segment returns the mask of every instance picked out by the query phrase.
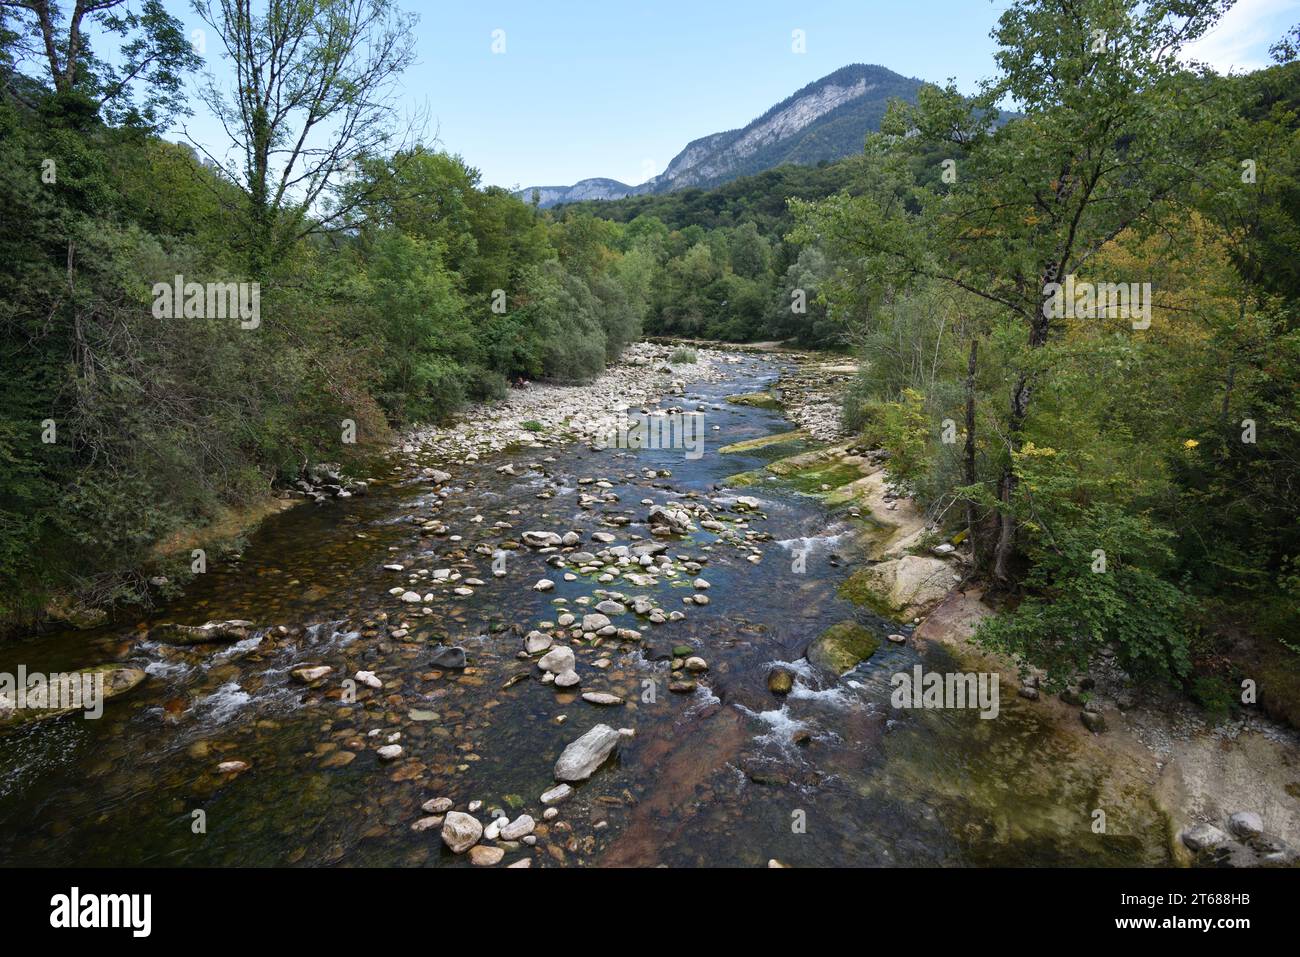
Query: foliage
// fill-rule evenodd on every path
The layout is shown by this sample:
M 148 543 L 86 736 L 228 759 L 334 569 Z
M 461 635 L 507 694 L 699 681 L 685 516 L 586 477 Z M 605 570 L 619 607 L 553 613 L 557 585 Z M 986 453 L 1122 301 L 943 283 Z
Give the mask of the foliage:
M 623 224 L 577 217 L 556 223 L 500 189 L 480 187 L 478 173 L 459 158 L 418 145 L 375 156 L 358 140 L 328 140 L 360 160 L 347 178 L 323 168 L 318 197 L 337 196 L 337 205 L 298 196 L 277 202 L 272 175 L 234 176 L 203 162 L 187 147 L 165 142 L 90 96 L 107 75 L 83 46 L 80 77 L 68 88 L 39 58 L 23 58 L 6 20 L 0 128 L 0 212 L 23 227 L 0 235 L 0 626 L 34 618 L 54 599 L 96 603 L 148 599 L 148 576 L 169 565 L 163 545 L 214 523 L 232 509 L 260 506 L 276 484 L 295 479 L 315 461 L 351 461 L 390 439 L 393 427 L 445 418 L 473 399 L 504 396 L 507 379 L 548 377 L 568 381 L 592 378 L 640 335 L 657 265 L 652 254 L 627 243 Z M 392 24 L 390 5 L 368 0 L 318 33 L 304 14 L 332 3 L 277 9 L 276 42 L 292 46 L 293 32 L 312 33 L 293 55 L 310 59 L 314 71 L 282 80 L 300 86 L 306 76 L 336 78 L 320 109 L 336 118 L 378 103 L 345 47 L 368 31 L 382 37 Z M 184 281 L 259 284 L 260 324 L 244 329 L 236 318 L 185 318 L 155 309 L 154 285 Z M 175 26 L 148 4 L 122 27 L 176 40 Z M 151 72 L 141 77 L 138 103 L 175 106 L 167 79 Z M 259 35 L 272 21 L 231 23 L 227 6 L 203 7 L 218 27 Z M 348 231 L 330 231 L 333 213 L 344 208 Z M 356 423 L 356 446 L 342 440 L 342 421 Z
M 791 240 L 825 255 L 817 293 L 862 357 L 862 372 L 845 397 L 845 421 L 891 453 L 886 465 L 951 533 L 969 526 L 977 567 L 999 591 L 1008 609 L 983 627 L 980 640 L 1068 681 L 1107 647 L 1132 674 L 1180 681 L 1191 673 L 1192 614 L 1213 597 L 1233 595 L 1251 611 L 1250 628 L 1266 639 L 1283 638 L 1300 607 L 1285 585 L 1299 553 L 1300 350 L 1296 340 L 1297 159 L 1300 155 L 1300 64 L 1290 62 L 1242 76 L 1222 77 L 1172 55 L 1179 45 L 1208 30 L 1226 6 L 1218 0 L 1175 2 L 1019 0 L 1009 5 L 996 28 L 998 74 L 971 99 L 951 88 L 924 87 L 913 104 L 897 104 L 868 145 L 856 186 L 814 202 L 794 201 Z M 1149 283 L 1149 326 L 1110 311 L 1063 317 L 1042 309 L 1051 283 L 1069 276 L 1080 282 Z M 1009 100 L 1024 113 L 998 126 L 994 105 Z M 1092 571 L 1099 550 L 1106 556 L 1106 572 Z

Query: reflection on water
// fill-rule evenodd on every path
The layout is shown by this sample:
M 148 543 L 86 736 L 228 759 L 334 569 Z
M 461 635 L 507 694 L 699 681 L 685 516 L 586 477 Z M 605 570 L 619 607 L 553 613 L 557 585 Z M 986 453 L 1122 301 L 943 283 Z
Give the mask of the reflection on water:
M 778 413 L 719 401 L 729 393 L 765 388 L 781 370 L 780 362 L 747 357 L 731 382 L 699 386 L 679 402 L 704 406 L 708 446 L 703 458 L 687 460 L 680 450 L 521 449 L 471 466 L 438 464 L 454 474 L 447 496 L 436 495 L 408 464 L 385 464 L 366 498 L 297 507 L 262 524 L 240 560 L 218 563 L 152 620 L 190 623 L 242 617 L 260 626 L 251 638 L 229 646 L 173 647 L 145 640 L 148 620 L 17 643 L 0 649 L 0 671 L 66 669 L 109 660 L 136 662 L 150 675 L 130 696 L 108 704 L 101 721 L 62 718 L 0 737 L 0 858 L 11 864 L 464 865 L 441 848 L 437 830 L 413 831 L 424 801 L 439 796 L 536 818 L 562 747 L 599 721 L 637 733 L 538 833 L 537 845 L 510 847 L 506 862 L 529 856 L 536 866 L 585 864 L 762 865 L 774 857 L 790 865 L 1162 863 L 1164 821 L 1147 798 L 1075 758 L 1068 743 L 1019 699 L 1005 700 L 1000 718 L 983 722 L 972 712 L 896 711 L 889 706 L 889 676 L 919 660 L 911 647 L 889 644 L 838 682 L 818 678 L 801 657 L 809 641 L 830 624 L 853 618 L 882 633 L 898 629 L 835 597 L 846 571 L 832 556 L 850 540 L 855 521 L 778 482 L 747 488 L 767 518 L 735 510 L 735 495 L 713 489 L 724 476 L 760 466 L 773 451 L 718 456 L 718 446 L 791 429 Z M 652 590 L 578 574 L 572 582 L 527 548 L 510 553 L 505 577 L 492 576 L 491 552 L 525 530 L 578 531 L 593 552 L 592 531 L 647 538 L 645 501 L 703 500 L 739 534 L 732 542 L 704 530 L 669 545 L 670 556 L 700 563 L 710 603 L 685 606 L 694 574 L 662 579 Z M 644 631 L 643 642 L 608 640 L 579 652 L 582 687 L 566 693 L 542 683 L 520 653 L 523 634 L 568 609 L 580 615 L 601 589 L 652 596 L 665 611 L 685 609 L 687 619 L 654 626 L 628 612 L 615 623 Z M 669 650 L 681 644 L 707 660 L 709 670 L 691 694 L 668 692 Z M 429 663 L 438 641 L 465 647 L 470 668 L 446 672 Z M 345 702 L 341 678 L 373 671 L 384 685 Z M 780 699 L 767 690 L 767 673 L 777 663 L 796 672 L 794 691 Z M 482 581 L 465 597 L 432 580 L 443 567 Z M 407 585 L 432 597 L 429 616 L 416 615 L 389 590 Z M 294 680 L 292 669 L 317 663 L 333 667 L 332 678 L 311 689 Z M 627 703 L 611 708 L 587 704 L 579 692 L 612 691 Z M 1091 833 L 1091 811 L 1111 807 L 1106 836 Z M 402 759 L 384 764 L 375 752 L 384 743 L 400 743 Z M 423 534 L 415 521 L 437 515 L 447 534 Z M 229 759 L 250 764 L 240 775 L 217 773 Z M 581 494 L 618 497 L 580 508 Z M 544 576 L 557 582 L 553 593 L 531 589 Z M 806 553 L 806 573 L 793 571 L 795 551 Z M 505 460 L 515 463 L 516 476 L 495 472 Z

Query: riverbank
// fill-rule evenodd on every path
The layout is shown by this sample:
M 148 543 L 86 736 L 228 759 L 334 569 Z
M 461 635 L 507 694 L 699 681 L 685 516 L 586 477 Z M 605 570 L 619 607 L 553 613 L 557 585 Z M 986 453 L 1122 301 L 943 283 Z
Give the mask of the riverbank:
M 726 366 L 737 361 L 735 354 L 711 348 L 694 349 L 695 362 L 670 362 L 677 348 L 642 341 L 632 344 L 592 382 L 579 385 L 531 383 L 524 388 L 512 389 L 503 400 L 481 403 L 455 416 L 448 425 L 415 427 L 403 435 L 400 450 L 407 457 L 429 453 L 460 464 L 472 463 L 487 455 L 515 447 L 535 449 L 555 448 L 568 443 L 605 440 L 626 426 L 625 413 L 651 413 L 661 398 L 684 395 L 686 382 L 701 383 L 721 380 Z M 679 413 L 686 409 L 669 407 L 660 414 Z
M 1022 680 L 1013 662 L 990 655 L 970 640 L 980 620 L 995 613 L 976 586 L 965 584 L 970 570 L 959 549 L 940 543 L 913 502 L 890 486 L 879 463 L 847 443 L 769 465 L 767 470 L 791 475 L 813 467 L 825 474 L 829 461 L 860 468 L 861 476 L 828 491 L 828 500 L 849 508 L 870 526 L 859 539 L 863 564 L 848 580 L 848 592 L 861 604 L 916 625 L 910 639 L 920 646 L 938 645 L 956 657 L 962 667 L 999 674 L 1000 684 L 1049 718 L 1075 745 L 1081 760 L 1114 765 L 1116 775 L 1154 796 L 1170 818 L 1170 855 L 1187 864 L 1203 858 L 1245 866 L 1295 864 L 1300 843 L 1300 734 L 1253 709 L 1218 721 L 1171 687 L 1133 687 L 1117 667 L 1099 667 L 1077 687 L 1059 696 L 1041 692 L 1034 675 Z M 778 384 L 796 422 L 826 421 L 826 381 L 837 371 L 849 376 L 857 370 L 837 360 L 810 361 Z M 842 441 L 843 434 L 827 429 L 822 434 Z

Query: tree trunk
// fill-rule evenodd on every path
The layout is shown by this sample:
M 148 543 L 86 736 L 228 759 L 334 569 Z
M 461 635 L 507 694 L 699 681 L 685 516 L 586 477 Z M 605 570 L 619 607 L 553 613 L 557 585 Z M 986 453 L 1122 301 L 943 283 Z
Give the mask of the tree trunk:
M 250 122 L 251 160 L 248 172 L 249 188 L 249 229 L 248 264 L 251 275 L 258 279 L 263 278 L 270 264 L 274 222 L 270 199 L 270 153 L 272 146 L 272 137 L 266 110 L 259 106 L 254 109 Z
M 1000 503 L 999 528 L 994 557 L 994 577 L 1002 585 L 1010 582 L 1010 565 L 1015 543 L 1016 521 L 1011 509 L 1012 501 L 1018 481 L 1015 471 L 1014 456 L 1021 446 L 1021 432 L 1027 417 L 1032 390 L 1031 374 L 1023 369 L 1018 374 L 1012 391 L 1008 424 L 1008 442 L 1007 455 L 998 484 L 998 495 Z M 1049 325 L 1045 299 L 1029 318 L 1030 330 L 1028 345 L 1031 350 L 1042 347 L 1047 341 Z M 1052 265 L 1045 270 L 1039 288 L 1045 290 L 1048 285 L 1059 280 L 1060 269 Z
M 978 338 L 971 336 L 966 385 L 965 424 L 966 436 L 965 443 L 964 482 L 969 487 L 974 486 L 976 482 L 975 396 Z M 965 507 L 966 515 L 967 535 L 970 542 L 971 554 L 978 565 L 979 555 L 977 545 L 975 503 L 968 495 Z

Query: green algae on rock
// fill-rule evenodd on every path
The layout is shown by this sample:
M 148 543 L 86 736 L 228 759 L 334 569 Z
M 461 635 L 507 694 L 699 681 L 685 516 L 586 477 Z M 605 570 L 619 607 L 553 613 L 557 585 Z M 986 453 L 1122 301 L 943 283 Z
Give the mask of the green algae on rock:
M 782 401 L 773 393 L 769 391 L 750 393 L 727 396 L 725 400 L 729 403 L 759 408 L 777 410 L 783 407 Z
M 942 601 L 953 584 L 953 570 L 947 563 L 935 558 L 909 555 L 859 569 L 841 584 L 839 591 L 841 597 L 884 614 L 912 618 L 924 613 Z
M 717 449 L 720 454 L 727 454 L 744 453 L 759 450 L 771 446 L 802 441 L 807 439 L 810 435 L 804 430 L 800 429 L 793 431 L 773 434 L 730 444 Z
M 729 476 L 724 482 L 733 487 L 745 487 L 765 480 L 777 480 L 799 492 L 815 495 L 825 495 L 864 478 L 864 458 L 848 453 L 848 447 L 840 444 L 810 450 L 774 460 L 761 468 Z M 722 451 L 752 451 L 756 448 L 761 448 L 762 440 L 751 440 L 759 444 L 742 443 L 726 447 Z M 798 435 L 797 431 L 773 437 L 785 442 Z
M 831 626 L 818 637 L 809 648 L 806 657 L 815 666 L 838 675 L 849 671 L 860 662 L 871 657 L 879 647 L 880 640 L 864 627 L 852 621 L 844 621 Z

